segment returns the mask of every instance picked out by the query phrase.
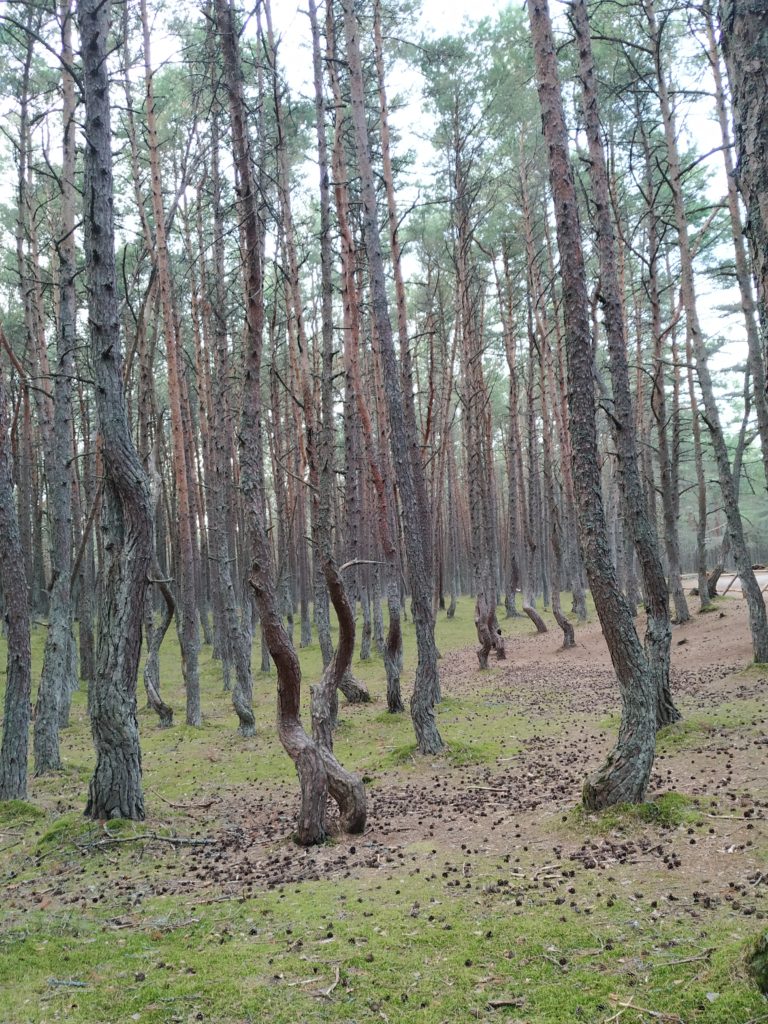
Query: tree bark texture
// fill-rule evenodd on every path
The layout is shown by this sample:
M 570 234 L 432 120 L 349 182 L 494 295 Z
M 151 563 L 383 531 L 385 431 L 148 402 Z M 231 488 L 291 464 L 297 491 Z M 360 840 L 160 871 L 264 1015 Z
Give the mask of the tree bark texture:
M 604 321 L 613 394 L 611 424 L 618 462 L 618 481 L 626 524 L 639 562 L 643 580 L 646 609 L 645 652 L 657 692 L 657 726 L 662 727 L 682 717 L 672 701 L 669 678 L 671 631 L 667 584 L 659 552 L 656 532 L 646 513 L 635 432 L 635 416 L 630 387 L 622 296 L 617 271 L 617 256 L 606 161 L 602 143 L 595 70 L 586 0 L 572 0 L 571 15 L 577 38 L 584 113 L 590 158 L 589 170 L 595 209 L 595 220 L 600 278 L 600 299 Z
M 253 168 L 250 139 L 248 134 L 238 38 L 233 9 L 228 0 L 215 0 L 214 11 L 225 70 L 225 82 L 229 100 L 233 155 L 238 182 L 246 299 L 246 336 L 244 366 L 244 393 L 239 435 L 240 455 L 240 481 L 249 527 L 250 566 L 249 579 L 259 612 L 264 639 L 276 666 L 278 682 L 278 731 L 280 740 L 296 767 L 301 789 L 301 806 L 297 828 L 297 839 L 303 846 L 322 842 L 326 835 L 326 799 L 329 792 L 339 806 L 343 829 L 361 833 L 366 821 L 365 793 L 361 779 L 345 771 L 331 753 L 308 736 L 302 724 L 300 714 L 301 671 L 298 659 L 280 617 L 274 584 L 271 552 L 267 530 L 261 447 L 261 365 L 264 318 L 263 301 L 263 228 L 260 221 L 258 188 Z
M 82 49 L 85 105 L 85 246 L 92 364 L 104 476 L 102 515 L 104 558 L 102 565 L 96 678 L 89 692 L 89 709 L 97 759 L 85 813 L 93 819 L 144 819 L 144 805 L 141 784 L 141 758 L 136 711 L 136 690 L 144 600 L 152 546 L 152 516 L 149 484 L 130 435 L 123 385 L 115 259 L 109 80 L 106 55 L 111 5 L 100 0 L 80 0 L 77 6 L 77 20 Z
M 4 598 L 7 641 L 6 685 L 2 737 L 0 749 L 0 800 L 25 800 L 27 796 L 27 772 L 30 708 L 31 668 L 30 619 L 25 562 L 14 495 L 9 406 L 3 368 L 0 363 L 0 590 Z
M 768 9 L 762 0 L 720 0 L 721 43 L 726 61 L 731 88 L 737 157 L 736 176 L 747 211 L 746 229 L 750 244 L 762 333 L 762 351 L 764 360 L 768 359 Z
M 622 802 L 637 802 L 644 799 L 654 755 L 656 723 L 656 693 L 643 650 L 636 633 L 630 611 L 619 589 L 608 546 L 597 454 L 595 384 L 587 289 L 577 202 L 548 4 L 545 0 L 529 0 L 529 13 L 544 134 L 548 152 L 551 185 L 554 201 L 564 300 L 570 431 L 573 447 L 573 467 L 583 561 L 622 695 L 622 717 L 617 744 L 602 767 L 585 782 L 583 796 L 585 807 L 595 809 Z
M 389 415 L 392 451 L 403 513 L 414 622 L 417 636 L 418 662 L 411 704 L 411 714 L 420 753 L 436 753 L 444 746 L 435 721 L 434 705 L 439 696 L 439 685 L 432 605 L 432 569 L 428 530 L 429 516 L 424 504 L 426 492 L 421 461 L 413 457 L 414 438 L 409 436 L 403 399 L 402 386 L 393 340 L 386 286 L 373 172 L 366 119 L 364 86 L 359 41 L 359 29 L 354 0 L 343 0 L 344 22 L 351 83 L 351 107 L 358 166 L 361 175 L 363 206 L 363 229 L 371 283 L 372 313 L 382 364 L 384 388 Z

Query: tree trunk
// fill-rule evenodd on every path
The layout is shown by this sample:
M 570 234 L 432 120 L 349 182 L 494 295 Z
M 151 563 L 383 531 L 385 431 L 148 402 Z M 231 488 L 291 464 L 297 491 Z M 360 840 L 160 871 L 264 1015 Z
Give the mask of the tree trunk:
M 762 333 L 762 351 L 764 361 L 768 356 L 768 65 L 768 10 L 762 0 L 720 0 L 721 43 L 725 57 L 731 88 L 737 158 L 737 180 L 747 211 L 746 229 L 750 244 Z
M 0 590 L 4 598 L 7 641 L 6 683 L 0 764 L 0 800 L 26 800 L 31 675 L 30 618 L 24 556 L 14 495 L 8 400 L 3 371 L 0 363 Z
M 282 745 L 295 764 L 301 788 L 301 805 L 296 838 L 304 846 L 325 840 L 326 797 L 329 792 L 339 805 L 343 829 L 361 833 L 365 825 L 365 794 L 361 780 L 344 771 L 329 750 L 317 744 L 304 730 L 300 716 L 301 672 L 299 662 L 279 616 L 273 578 L 271 552 L 266 527 L 261 428 L 261 367 L 263 323 L 263 228 L 259 219 L 257 187 L 253 171 L 237 31 L 233 10 L 228 0 L 215 0 L 214 11 L 221 47 L 230 112 L 233 155 L 239 186 L 239 202 L 246 300 L 246 324 L 243 406 L 239 433 L 240 455 L 240 482 L 248 522 L 251 559 L 249 579 L 259 611 L 264 638 L 276 665 L 278 681 L 278 732 Z
M 748 610 L 754 657 L 757 663 L 768 662 L 768 619 L 764 601 L 749 558 L 727 448 L 721 426 L 718 406 L 709 369 L 707 351 L 697 312 L 693 265 L 681 179 L 681 168 L 672 109 L 662 62 L 662 41 L 655 14 L 653 0 L 645 0 L 646 14 L 653 43 L 657 82 L 669 167 L 669 182 L 672 194 L 679 245 L 682 301 L 686 316 L 687 335 L 695 358 L 704 409 L 703 417 L 710 433 L 734 556 Z M 705 580 L 700 580 L 701 588 L 707 593 Z
M 573 468 L 583 559 L 588 579 L 622 694 L 622 717 L 617 744 L 604 765 L 585 782 L 583 800 L 590 810 L 622 802 L 638 802 L 644 798 L 653 761 L 656 725 L 656 690 L 627 605 L 620 592 L 609 553 L 598 466 L 594 366 L 589 324 L 589 308 L 577 202 L 550 18 L 547 0 L 529 0 L 529 13 L 544 134 L 548 152 L 550 179 L 554 201 L 564 300 L 570 431 L 573 445 Z
M 590 158 L 589 171 L 596 211 L 596 228 L 600 278 L 600 293 L 609 357 L 609 368 L 613 390 L 612 413 L 610 419 L 618 463 L 618 479 L 627 529 L 639 562 L 643 580 L 647 616 L 645 642 L 645 652 L 657 693 L 657 725 L 661 727 L 677 720 L 681 717 L 672 700 L 669 681 L 671 631 L 666 580 L 658 548 L 656 532 L 646 513 L 634 427 L 634 412 L 630 388 L 622 296 L 616 271 L 617 257 L 607 170 L 601 135 L 596 80 L 586 0 L 572 0 L 571 14 L 578 45 L 584 111 Z
M 439 696 L 439 685 L 432 605 L 432 560 L 427 531 L 429 521 L 421 461 L 412 455 L 417 442 L 407 424 L 402 389 L 393 340 L 379 227 L 374 179 L 366 121 L 365 94 L 359 45 L 359 30 L 353 0 L 343 0 L 344 24 L 350 73 L 352 117 L 358 166 L 361 177 L 363 205 L 363 228 L 371 282 L 373 319 L 380 352 L 391 433 L 391 443 L 404 519 L 406 546 L 418 651 L 418 664 L 411 705 L 411 713 L 419 751 L 426 754 L 437 753 L 443 746 L 434 715 L 434 705 Z
M 91 343 L 98 428 L 100 432 L 104 474 L 102 529 L 104 543 L 96 677 L 89 693 L 89 709 L 97 759 L 85 814 L 94 819 L 144 819 L 144 806 L 141 785 L 141 759 L 136 711 L 136 689 L 144 598 L 151 559 L 152 521 L 149 485 L 131 438 L 124 397 L 114 244 L 112 159 L 107 48 L 110 6 L 102 0 L 80 0 L 76 10 L 82 49 L 85 108 L 85 245 Z
M 140 7 L 142 25 L 146 96 L 146 119 L 153 214 L 155 233 L 154 265 L 157 275 L 166 349 L 173 463 L 177 503 L 176 513 L 179 547 L 179 634 L 182 667 L 186 696 L 186 723 L 197 727 L 202 724 L 198 662 L 199 639 L 196 586 L 196 563 L 193 537 L 190 486 L 186 456 L 186 434 L 183 421 L 181 347 L 177 333 L 165 223 L 165 214 L 150 51 L 150 31 L 145 0 L 141 0 Z
M 708 44 L 708 56 L 713 75 L 715 90 L 715 99 L 723 146 L 722 150 L 727 182 L 727 196 L 733 246 L 736 277 L 740 293 L 749 355 L 749 365 L 754 387 L 753 398 L 760 438 L 760 450 L 767 487 L 768 483 L 768 397 L 766 393 L 766 371 L 757 322 L 752 282 L 744 239 L 744 227 L 738 199 L 738 187 L 732 149 L 732 143 L 721 72 L 720 57 L 717 46 L 713 12 L 706 2 L 702 8 Z M 762 61 L 768 56 L 768 16 L 763 21 L 763 38 Z M 763 128 L 763 159 L 768 162 L 768 133 Z M 761 88 L 768 89 L 768 78 L 763 74 Z M 763 116 L 768 116 L 768 103 L 764 98 Z M 745 163 L 742 157 L 740 166 L 743 176 Z M 768 233 L 764 233 L 763 240 L 768 242 Z M 768 173 L 762 180 L 768 184 Z M 726 31 L 722 40 L 726 43 Z
M 164 609 L 160 623 L 153 622 L 151 630 L 145 630 L 147 647 L 143 678 L 149 707 L 158 715 L 160 728 L 169 728 L 173 723 L 173 708 L 164 702 L 160 694 L 159 655 L 161 646 L 175 613 L 175 602 L 169 586 L 161 577 L 159 566 L 155 563 L 152 568 L 153 580 L 158 586 L 163 597 Z
M 53 431 L 45 453 L 49 508 L 51 513 L 51 560 L 52 574 L 47 635 L 35 717 L 34 736 L 35 774 L 40 775 L 61 769 L 58 732 L 60 726 L 67 725 L 72 692 L 77 687 L 77 677 L 72 677 L 73 622 L 71 593 L 72 547 L 72 384 L 76 338 L 76 307 L 75 282 L 77 273 L 75 247 L 75 85 L 68 68 L 72 61 L 72 17 L 68 0 L 61 5 L 62 33 L 63 155 L 61 182 L 61 215 L 60 236 L 56 242 L 59 267 L 59 310 L 57 340 L 57 359 L 53 396 Z

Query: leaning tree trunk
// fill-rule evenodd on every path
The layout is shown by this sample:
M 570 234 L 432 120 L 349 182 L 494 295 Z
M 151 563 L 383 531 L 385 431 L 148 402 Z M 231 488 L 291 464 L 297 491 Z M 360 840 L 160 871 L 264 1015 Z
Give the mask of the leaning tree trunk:
M 4 597 L 7 632 L 7 658 L 2 745 L 0 749 L 0 801 L 27 798 L 27 775 L 31 674 L 30 619 L 25 563 L 14 496 L 11 440 L 9 432 L 10 419 L 7 394 L 0 365 L 0 591 Z
M 381 355 L 385 391 L 391 431 L 391 444 L 403 512 L 413 613 L 418 649 L 418 663 L 411 705 L 411 713 L 419 751 L 423 753 L 435 753 L 442 749 L 443 743 L 437 728 L 433 704 L 439 697 L 439 684 L 432 604 L 432 561 L 428 535 L 429 519 L 421 461 L 412 453 L 417 441 L 407 423 L 402 384 L 396 358 L 389 309 L 365 106 L 365 92 L 359 43 L 359 29 L 353 0 L 343 0 L 344 20 L 351 88 L 351 106 L 358 166 L 361 177 L 363 209 L 363 229 L 371 281 L 372 315 Z
M 766 484 L 768 489 L 768 396 L 766 392 L 766 370 L 756 315 L 756 307 L 744 236 L 744 227 L 738 197 L 738 186 L 732 148 L 732 142 L 721 71 L 720 56 L 717 46 L 713 13 L 708 3 L 702 6 L 708 45 L 708 53 L 715 89 L 715 101 L 723 144 L 722 151 L 727 183 L 727 197 L 734 255 L 735 274 L 739 288 L 749 356 L 749 365 L 754 385 L 754 404 L 760 438 L 760 451 Z M 768 58 L 768 18 L 764 18 L 762 57 L 764 61 Z M 768 161 L 768 133 L 763 128 L 764 160 Z M 768 79 L 764 74 L 762 88 L 768 90 Z M 763 107 L 763 116 L 768 116 L 768 102 Z M 742 158 L 740 166 L 743 174 L 745 162 Z M 764 233 L 764 242 L 768 242 L 768 233 Z M 768 175 L 763 180 L 768 183 Z
M 89 693 L 89 709 L 97 759 L 85 813 L 93 819 L 144 819 L 144 805 L 141 784 L 141 758 L 136 710 L 136 690 L 144 600 L 152 548 L 152 515 L 149 485 L 131 437 L 124 397 L 115 260 L 112 161 L 107 43 L 110 24 L 110 5 L 102 0 L 79 0 L 76 17 L 82 46 L 85 123 L 84 241 L 88 289 L 92 366 L 104 475 L 102 530 L 104 539 L 96 677 Z
M 618 463 L 618 481 L 626 523 L 642 572 L 647 613 L 645 643 L 645 651 L 657 692 L 657 723 L 660 728 L 682 717 L 672 701 L 669 680 L 671 630 L 667 585 L 659 551 L 656 532 L 646 512 L 634 426 L 635 418 L 630 387 L 622 299 L 617 270 L 617 256 L 607 169 L 601 134 L 596 78 L 586 0 L 572 0 L 571 15 L 577 38 L 584 111 L 590 158 L 589 170 L 595 209 L 598 258 L 600 273 L 600 301 L 602 306 L 609 357 L 609 369 L 613 391 L 612 409 L 610 418 Z
M 629 609 L 619 589 L 609 551 L 598 464 L 594 366 L 589 317 L 589 307 L 577 201 L 548 4 L 546 0 L 529 0 L 529 13 L 536 68 L 537 84 L 554 201 L 563 288 L 571 437 L 573 444 L 573 468 L 583 559 L 592 593 L 622 694 L 622 717 L 617 744 L 604 765 L 584 783 L 583 800 L 587 808 L 596 809 L 622 802 L 638 802 L 644 798 L 653 762 L 656 726 L 656 694 L 646 658 L 636 632 Z

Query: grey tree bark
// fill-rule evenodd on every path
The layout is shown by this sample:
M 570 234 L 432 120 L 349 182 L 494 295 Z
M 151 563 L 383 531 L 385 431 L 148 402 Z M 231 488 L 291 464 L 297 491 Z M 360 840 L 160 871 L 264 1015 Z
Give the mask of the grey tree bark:
M 0 749 L 0 800 L 26 800 L 31 676 L 30 617 L 25 562 L 14 495 L 12 453 L 9 431 L 10 418 L 8 400 L 3 371 L 0 364 L 0 590 L 4 598 L 7 636 L 6 686 L 2 738 Z
M 72 566 L 72 384 L 76 338 L 76 308 L 75 281 L 77 272 L 75 248 L 75 83 L 68 69 L 72 63 L 72 14 L 68 0 L 64 0 L 61 6 L 63 120 L 63 154 L 61 178 L 61 213 L 60 234 L 55 243 L 59 262 L 59 312 L 57 336 L 57 358 L 53 392 L 53 429 L 46 450 L 46 471 L 49 507 L 51 511 L 51 562 L 52 574 L 47 634 L 35 716 L 34 735 L 35 774 L 40 775 L 61 769 L 58 726 L 68 724 L 71 696 L 78 679 L 72 676 L 72 657 L 74 646 L 71 590 Z
M 418 663 L 411 704 L 411 713 L 419 751 L 423 753 L 436 753 L 444 746 L 435 721 L 434 705 L 439 696 L 439 684 L 432 604 L 432 563 L 428 529 L 430 519 L 425 504 L 426 491 L 420 459 L 413 457 L 414 437 L 409 437 L 401 381 L 393 340 L 379 227 L 375 187 L 366 118 L 364 86 L 359 41 L 359 28 L 353 0 L 343 0 L 345 34 L 351 82 L 351 103 L 356 152 L 362 187 L 364 236 L 371 283 L 372 313 L 382 362 L 384 385 L 391 430 L 391 444 L 405 525 L 405 539 L 418 651 Z
M 703 418 L 708 428 L 713 448 L 733 552 L 748 610 L 754 657 L 757 663 L 768 662 L 768 618 L 764 601 L 749 558 L 728 452 L 721 425 L 719 411 L 709 367 L 706 347 L 698 315 L 692 255 L 682 185 L 682 177 L 676 130 L 665 70 L 662 63 L 662 40 L 653 0 L 645 0 L 645 10 L 652 41 L 659 98 L 669 166 L 669 183 L 672 194 L 680 255 L 681 293 L 686 319 L 687 336 L 694 355 L 703 405 Z
M 101 435 L 104 478 L 102 509 L 103 561 L 102 565 L 96 677 L 89 692 L 89 710 L 97 760 L 85 813 L 93 819 L 144 819 L 144 804 L 141 783 L 141 757 L 136 710 L 136 693 L 144 599 L 152 552 L 152 516 L 149 484 L 131 438 L 124 395 L 115 261 L 110 106 L 107 48 L 111 5 L 103 0 L 81 0 L 77 5 L 77 21 L 81 43 L 85 108 L 84 235 L 92 361 L 98 429 Z
M 589 173 L 595 208 L 595 221 L 600 278 L 599 296 L 603 314 L 609 358 L 609 369 L 613 391 L 610 421 L 618 459 L 618 481 L 626 523 L 639 562 L 643 580 L 647 617 L 646 621 L 645 652 L 657 692 L 657 724 L 660 728 L 682 717 L 672 701 L 669 679 L 671 631 L 667 585 L 658 547 L 656 532 L 646 513 L 635 432 L 635 413 L 631 395 L 622 299 L 617 271 L 617 252 L 611 209 L 608 174 L 602 141 L 595 70 L 586 0 L 572 0 L 571 17 L 577 40 L 585 122 L 590 158 Z
M 768 359 L 768 9 L 762 0 L 720 0 L 721 43 L 727 65 L 734 116 L 735 138 L 737 156 L 736 177 L 747 211 L 746 231 L 749 238 L 761 326 L 763 360 Z
M 322 842 L 326 835 L 326 806 L 328 793 L 338 803 L 344 830 L 362 833 L 366 818 L 365 791 L 361 779 L 344 770 L 328 748 L 314 741 L 305 731 L 300 717 L 301 671 L 298 658 L 279 615 L 269 539 L 266 529 L 266 506 L 264 493 L 261 418 L 261 371 L 264 318 L 263 295 L 264 232 L 260 217 L 258 189 L 252 162 L 252 148 L 248 131 L 238 33 L 230 0 L 215 0 L 213 8 L 225 71 L 224 77 L 229 103 L 233 155 L 238 181 L 246 308 L 246 333 L 243 372 L 244 387 L 239 436 L 240 483 L 248 526 L 250 558 L 249 580 L 259 612 L 264 639 L 276 666 L 278 685 L 278 732 L 281 743 L 296 767 L 301 789 L 301 806 L 297 828 L 297 841 L 304 846 Z
M 589 320 L 589 307 L 577 201 L 550 17 L 547 0 L 528 0 L 539 98 L 556 216 L 558 246 L 563 284 L 570 429 L 573 448 L 573 468 L 583 562 L 622 694 L 622 716 L 617 743 L 603 766 L 585 781 L 583 798 L 586 807 L 596 809 L 617 803 L 642 801 L 646 791 L 654 755 L 656 724 L 656 690 L 626 602 L 619 589 L 609 551 L 598 467 L 594 365 Z

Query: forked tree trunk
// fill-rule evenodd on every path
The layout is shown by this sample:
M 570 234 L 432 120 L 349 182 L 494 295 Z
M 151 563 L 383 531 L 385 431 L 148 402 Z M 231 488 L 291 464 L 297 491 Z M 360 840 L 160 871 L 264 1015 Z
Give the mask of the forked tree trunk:
M 539 96 L 555 211 L 564 300 L 570 419 L 574 476 L 584 566 L 622 694 L 622 717 L 617 744 L 604 765 L 585 782 L 582 800 L 590 810 L 622 802 L 638 802 L 644 798 L 653 761 L 656 726 L 656 690 L 627 605 L 619 589 L 608 546 L 598 466 L 594 365 L 589 320 L 589 305 L 577 202 L 548 4 L 545 0 L 528 0 Z
M 657 692 L 657 725 L 661 727 L 677 720 L 681 717 L 672 700 L 669 681 L 671 630 L 666 579 L 660 557 L 655 529 L 646 512 L 634 426 L 635 419 L 630 386 L 622 298 L 617 271 L 617 256 L 606 162 L 602 143 L 595 70 L 586 0 L 572 0 L 571 15 L 578 46 L 584 111 L 590 158 L 589 171 L 596 212 L 596 229 L 600 279 L 600 293 L 609 357 L 609 368 L 613 390 L 611 424 L 618 462 L 618 481 L 627 529 L 637 555 L 643 580 L 647 615 L 645 642 L 645 651 Z
M 130 434 L 123 387 L 114 239 L 112 160 L 107 46 L 111 5 L 103 0 L 79 0 L 77 18 L 82 49 L 85 108 L 85 134 L 84 231 L 92 359 L 97 417 L 103 462 L 102 534 L 104 538 L 96 677 L 89 693 L 89 709 L 97 759 L 85 813 L 93 819 L 144 819 L 144 805 L 141 784 L 141 758 L 136 711 L 136 690 L 144 600 L 152 548 L 152 517 L 149 485 Z
M 0 762 L 0 800 L 25 800 L 27 796 L 27 775 L 31 674 L 30 618 L 24 556 L 14 494 L 9 407 L 3 369 L 0 363 L 0 590 L 4 599 L 7 639 L 6 684 Z

